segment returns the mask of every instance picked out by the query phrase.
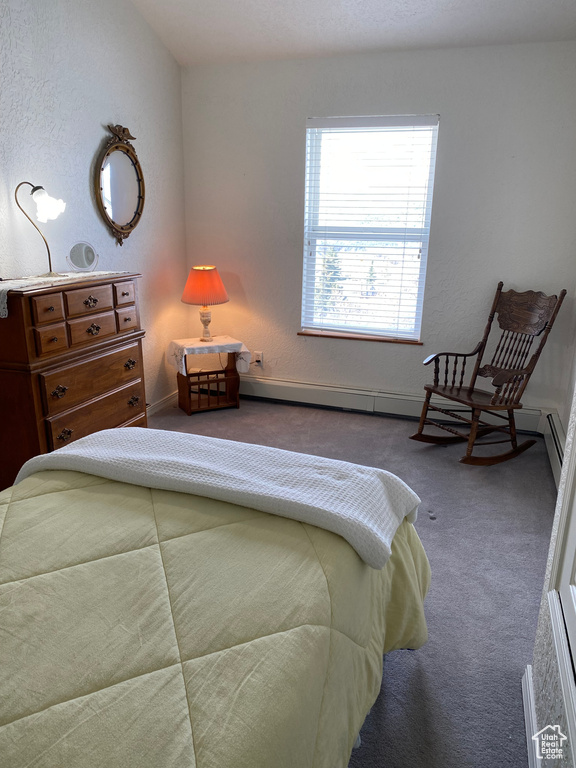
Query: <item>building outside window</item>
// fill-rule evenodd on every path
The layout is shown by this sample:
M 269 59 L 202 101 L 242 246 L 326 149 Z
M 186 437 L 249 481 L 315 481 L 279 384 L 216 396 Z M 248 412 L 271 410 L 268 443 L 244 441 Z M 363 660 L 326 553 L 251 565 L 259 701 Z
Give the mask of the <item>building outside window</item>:
M 307 120 L 307 147 L 303 285 L 302 302 L 302 331 L 306 333 L 359 336 L 418 341 L 420 336 L 430 225 L 439 115 L 348 118 L 311 118 Z

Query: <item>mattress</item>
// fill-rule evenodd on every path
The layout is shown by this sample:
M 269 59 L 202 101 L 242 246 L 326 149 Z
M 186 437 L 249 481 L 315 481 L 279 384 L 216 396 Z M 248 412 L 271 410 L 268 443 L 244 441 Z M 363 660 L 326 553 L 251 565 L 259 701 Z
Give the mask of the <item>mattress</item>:
M 0 495 L 0 765 L 11 768 L 345 768 L 359 730 L 380 689 L 383 654 L 397 648 L 419 648 L 427 639 L 423 602 L 429 583 L 429 564 L 413 525 L 404 519 L 393 538 L 391 558 L 381 571 L 368 566 L 341 536 L 316 526 L 212 498 L 131 484 L 70 470 L 38 471 Z

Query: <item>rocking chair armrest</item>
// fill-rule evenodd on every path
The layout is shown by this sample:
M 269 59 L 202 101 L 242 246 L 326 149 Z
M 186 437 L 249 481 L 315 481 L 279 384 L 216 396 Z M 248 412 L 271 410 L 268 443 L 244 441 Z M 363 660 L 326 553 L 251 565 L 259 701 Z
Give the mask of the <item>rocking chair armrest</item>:
M 509 382 L 515 378 L 515 377 L 524 376 L 530 372 L 526 369 L 507 369 L 499 372 L 492 380 L 492 385 L 496 387 L 501 387 Z
M 471 357 L 477 355 L 481 350 L 483 345 L 482 342 L 479 342 L 472 352 L 468 353 L 450 352 L 445 352 L 433 354 L 426 358 L 423 362 L 424 365 L 428 365 L 433 361 L 442 357 L 456 356 L 461 358 L 466 357 Z

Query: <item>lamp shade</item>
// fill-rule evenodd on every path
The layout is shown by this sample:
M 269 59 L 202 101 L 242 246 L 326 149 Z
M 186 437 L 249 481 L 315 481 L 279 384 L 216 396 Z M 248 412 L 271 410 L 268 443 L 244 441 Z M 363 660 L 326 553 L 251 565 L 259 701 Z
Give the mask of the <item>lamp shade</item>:
M 215 266 L 207 265 L 195 266 L 191 268 L 182 296 L 181 301 L 188 304 L 204 306 L 220 304 L 227 302 L 229 298 L 221 279 Z
M 66 204 L 60 199 L 56 199 L 48 195 L 43 187 L 35 187 L 31 193 L 37 207 L 37 211 L 36 216 L 38 221 L 45 223 L 50 220 L 56 219 L 66 208 Z

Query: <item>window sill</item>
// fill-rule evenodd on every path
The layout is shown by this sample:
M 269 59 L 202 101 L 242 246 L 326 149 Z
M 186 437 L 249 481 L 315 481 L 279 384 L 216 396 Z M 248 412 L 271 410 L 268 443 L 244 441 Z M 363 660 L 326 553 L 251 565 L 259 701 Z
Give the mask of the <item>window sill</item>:
M 360 340 L 373 342 L 396 343 L 400 344 L 417 345 L 422 346 L 424 342 L 413 340 L 400 338 L 368 335 L 349 333 L 339 333 L 331 331 L 322 331 L 302 330 L 296 334 L 302 336 L 324 337 L 328 338 L 345 339 Z

